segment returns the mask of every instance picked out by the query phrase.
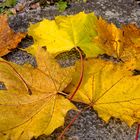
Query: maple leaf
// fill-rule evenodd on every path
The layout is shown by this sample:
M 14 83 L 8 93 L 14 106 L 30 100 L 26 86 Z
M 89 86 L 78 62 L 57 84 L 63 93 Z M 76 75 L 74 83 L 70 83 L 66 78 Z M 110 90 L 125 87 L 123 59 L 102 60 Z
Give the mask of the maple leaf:
M 0 90 L 0 133 L 1 139 L 9 139 L 14 140 L 18 139 L 22 140 L 30 140 L 34 136 L 38 136 L 42 134 L 48 135 L 54 131 L 57 127 L 61 126 L 64 122 L 64 118 L 68 110 L 75 109 L 75 106 L 67 99 L 61 95 L 61 91 L 68 85 L 72 78 L 72 74 L 75 67 L 61 68 L 55 61 L 44 49 L 40 47 L 36 54 L 36 58 L 38 66 L 35 68 L 27 64 L 22 66 L 11 63 L 4 60 L 0 58 L 0 80 L 4 85 L 6 87 Z
M 25 37 L 26 33 L 16 33 L 11 29 L 10 28 L 8 24 L 8 23 L 7 19 L 8 20 L 6 15 L 0 15 L 0 45 L 1 43 L 0 48 L 0 56 L 2 56 L 8 53 L 13 49 L 16 48 L 18 44 L 21 40 L 21 39 Z
M 55 20 L 51 20 L 45 19 L 42 21 L 38 23 L 30 25 L 29 29 L 28 30 L 28 34 L 33 37 L 35 43 L 34 43 L 32 47 L 28 48 L 28 52 L 32 53 L 33 55 L 36 51 L 36 47 L 37 48 L 40 46 L 47 46 L 48 53 L 49 52 L 54 54 L 69 50 L 77 46 L 81 48 L 87 56 L 87 57 L 96 56 L 100 53 L 104 53 L 103 52 L 96 43 L 93 42 L 92 39 L 97 36 L 96 27 L 97 18 L 95 17 L 93 13 L 87 14 L 86 14 L 83 12 L 80 13 L 75 15 L 63 16 L 61 16 L 55 17 Z
M 74 101 L 76 101 L 88 104 L 88 105 L 93 107 L 98 113 L 101 118 L 107 122 L 108 121 L 110 117 L 114 117 L 119 118 L 124 121 L 130 126 L 134 123 L 136 122 L 140 122 L 140 117 L 139 119 L 140 113 L 140 91 L 139 87 L 140 81 L 140 75 L 133 75 L 133 72 L 129 70 L 129 67 L 123 63 L 121 63 L 115 64 L 111 62 L 98 59 L 90 59 L 92 60 L 87 60 L 85 63 L 85 68 L 83 80 L 81 85 L 77 92 L 73 98 Z M 80 64 L 78 62 L 76 71 L 73 79 L 71 83 L 67 88 L 65 91 L 67 92 L 71 92 L 73 91 L 73 87 L 78 80 L 78 77 Z
M 132 24 L 127 25 L 123 25 L 121 28 L 117 28 L 113 23 L 110 24 L 106 21 L 101 18 L 99 18 L 99 20 L 97 22 L 97 28 L 98 36 L 92 40 L 98 42 L 101 49 L 103 49 L 105 53 L 109 55 L 122 60 L 123 62 L 128 63 L 129 67 L 132 67 L 136 69 L 140 69 L 140 65 L 139 61 L 140 57 L 140 29 L 134 25 Z
M 125 62 L 131 62 L 131 66 L 132 64 L 135 69 L 140 69 L 140 65 L 139 61 L 140 57 L 140 29 L 133 24 L 128 24 L 130 25 L 126 25 L 122 26 L 122 30 L 121 28 L 123 35 L 123 50 L 121 54 L 121 59 Z
M 123 35 L 121 29 L 117 28 L 113 23 L 109 24 L 108 22 L 104 20 L 100 17 L 98 21 L 97 19 L 97 29 L 96 29 L 98 33 L 98 36 L 92 40 L 94 41 L 98 40 L 98 41 L 100 44 L 101 49 L 103 49 L 108 55 L 116 57 L 120 57 L 120 55 L 122 48 L 122 44 L 123 42 L 121 41 L 123 37 Z

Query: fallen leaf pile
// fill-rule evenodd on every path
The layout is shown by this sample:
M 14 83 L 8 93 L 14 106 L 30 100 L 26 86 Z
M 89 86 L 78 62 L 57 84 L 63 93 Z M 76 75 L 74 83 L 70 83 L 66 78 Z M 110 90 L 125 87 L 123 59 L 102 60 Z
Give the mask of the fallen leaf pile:
M 125 25 L 120 28 L 118 28 L 113 24 L 108 23 L 100 17 L 99 19 L 92 13 L 86 14 L 82 12 L 76 15 L 64 16 L 59 16 L 52 20 L 45 19 L 42 21 L 35 24 L 31 24 L 28 30 L 28 35 L 33 37 L 34 41 L 33 45 L 25 49 L 29 53 L 36 57 L 37 67 L 34 67 L 28 64 L 18 65 L 0 58 L 0 81 L 1 85 L 0 94 L 0 136 L 2 140 L 12 139 L 13 140 L 30 140 L 33 136 L 36 137 L 42 134 L 49 135 L 57 128 L 64 124 L 64 118 L 69 110 L 76 108 L 71 101 L 73 101 L 85 103 L 94 108 L 102 119 L 107 122 L 112 117 L 118 118 L 125 122 L 130 126 L 135 123 L 140 123 L 140 87 L 140 64 L 139 60 L 140 56 L 140 29 L 134 25 Z M 5 17 L 0 16 L 5 20 L 0 21 L 0 25 L 3 27 L 0 30 L 0 41 L 1 45 L 0 50 L 0 56 L 7 54 L 11 49 L 15 48 L 20 41 L 26 34 L 15 33 L 9 28 Z M 64 68 L 58 64 L 55 58 L 57 55 L 66 51 L 70 51 L 73 47 L 80 52 L 81 49 L 85 54 L 87 56 L 78 60 L 75 65 Z M 82 80 L 78 87 L 76 87 L 81 75 L 81 61 L 84 61 L 84 68 Z M 77 88 L 76 92 L 72 99 L 68 97 L 71 97 L 76 89 Z

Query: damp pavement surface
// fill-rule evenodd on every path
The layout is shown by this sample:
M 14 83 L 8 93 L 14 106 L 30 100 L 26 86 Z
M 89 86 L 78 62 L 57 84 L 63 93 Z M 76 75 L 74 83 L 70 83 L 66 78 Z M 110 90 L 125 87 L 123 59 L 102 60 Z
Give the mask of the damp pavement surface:
M 88 0 L 86 4 L 80 1 L 78 2 L 72 2 L 68 8 L 63 12 L 58 12 L 57 7 L 53 6 L 43 8 L 39 8 L 32 10 L 27 6 L 27 7 L 24 11 L 24 12 L 19 13 L 15 16 L 10 17 L 9 22 L 10 26 L 16 31 L 27 31 L 27 27 L 28 27 L 30 22 L 35 23 L 42 20 L 43 18 L 47 18 L 52 19 L 57 15 L 64 15 L 75 14 L 81 11 L 85 11 L 86 13 L 93 12 L 96 14 L 94 15 L 100 16 L 110 22 L 114 23 L 119 27 L 123 24 L 133 23 L 138 25 L 139 27 L 140 25 L 140 6 L 137 1 L 133 0 Z M 111 118 L 109 122 L 110 123 L 106 123 L 100 118 L 99 118 L 97 114 L 93 109 L 89 108 L 81 114 L 66 133 L 64 137 L 65 140 L 134 140 L 136 131 L 137 125 L 133 125 L 131 128 L 127 126 L 124 122 L 122 122 L 118 119 Z M 23 64 L 25 62 L 29 62 L 33 65 L 35 65 L 35 59 L 30 55 L 20 50 L 16 49 L 15 51 L 4 57 L 9 60 L 19 64 Z M 77 112 L 75 111 L 69 111 L 66 118 L 65 125 L 66 126 L 56 129 L 52 135 L 48 136 L 43 135 L 38 137 L 37 140 L 55 140 L 69 123 L 72 118 L 74 117 Z M 84 108 L 85 106 L 86 105 L 78 104 L 76 102 L 76 106 L 80 109 Z M 35 140 L 35 138 L 32 138 L 32 140 Z

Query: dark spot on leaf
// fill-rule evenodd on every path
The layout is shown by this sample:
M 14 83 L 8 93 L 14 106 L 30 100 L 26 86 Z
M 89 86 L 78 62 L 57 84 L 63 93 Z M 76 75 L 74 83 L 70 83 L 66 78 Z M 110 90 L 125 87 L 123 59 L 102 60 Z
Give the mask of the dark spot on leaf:
M 124 30 L 123 32 L 123 37 L 124 35 Z
M 2 135 L 6 135 L 6 133 L 1 132 Z
M 45 51 L 47 51 L 47 47 L 46 46 L 42 46 L 42 49 Z
M 20 135 L 21 135 L 25 132 L 23 130 Z
M 100 54 L 96 57 L 107 61 L 112 61 L 114 63 L 118 63 L 123 62 L 120 58 L 116 58 L 112 56 L 110 56 L 106 54 Z
M 132 71 L 134 76 L 139 75 L 140 75 L 140 70 L 135 69 Z
M 0 90 L 7 90 L 6 86 L 5 85 L 1 80 L 0 82 Z
M 28 91 L 29 95 L 32 95 L 32 92 L 30 88 L 28 88 Z

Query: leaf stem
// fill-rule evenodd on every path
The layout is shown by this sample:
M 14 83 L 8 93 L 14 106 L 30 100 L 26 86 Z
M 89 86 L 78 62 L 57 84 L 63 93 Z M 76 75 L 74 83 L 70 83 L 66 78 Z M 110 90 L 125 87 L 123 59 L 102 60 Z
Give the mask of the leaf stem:
M 81 68 L 80 75 L 80 77 L 78 83 L 75 89 L 72 94 L 72 95 L 67 99 L 72 100 L 74 96 L 79 88 L 82 82 L 84 71 L 84 64 L 83 57 L 81 52 L 78 48 L 77 46 L 76 49 L 79 53 L 80 55 Z
M 78 112 L 71 121 L 66 127 L 57 139 L 58 140 L 62 140 L 65 133 L 66 131 L 67 133 L 67 131 L 70 127 L 75 121 L 83 111 L 84 110 L 82 110 Z
M 137 127 L 135 140 L 139 140 L 139 136 L 140 128 L 140 124 L 138 124 Z
M 62 132 L 58 138 L 56 139 L 58 140 L 62 140 L 64 135 L 75 121 L 81 114 L 83 112 L 87 109 L 91 107 L 91 105 L 84 108 L 85 109 L 79 110 L 79 111 L 74 117 L 71 121 Z

